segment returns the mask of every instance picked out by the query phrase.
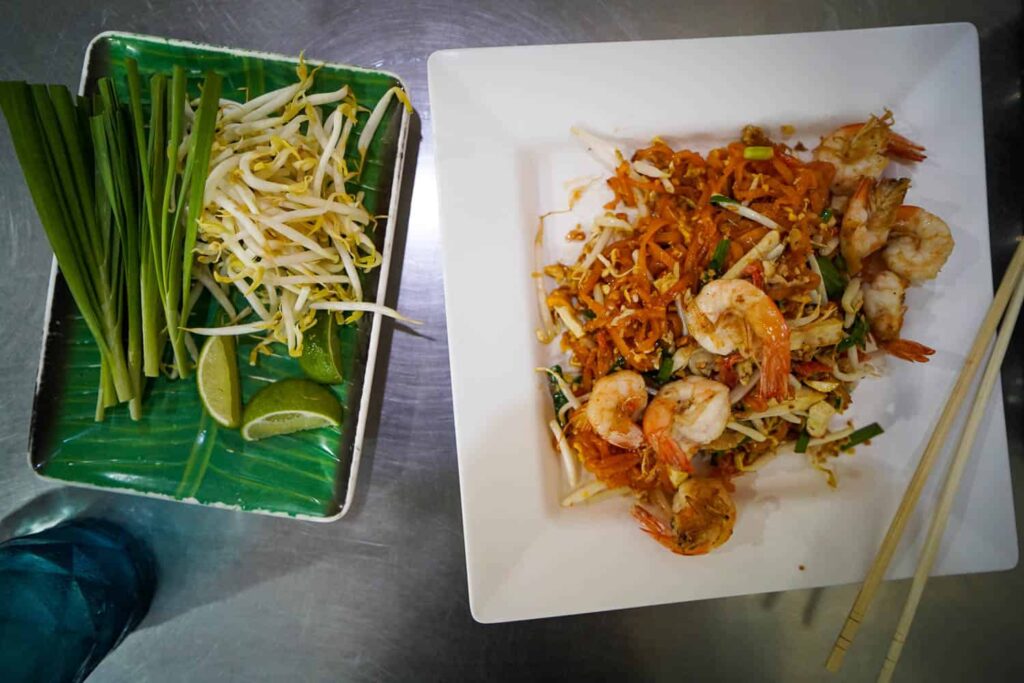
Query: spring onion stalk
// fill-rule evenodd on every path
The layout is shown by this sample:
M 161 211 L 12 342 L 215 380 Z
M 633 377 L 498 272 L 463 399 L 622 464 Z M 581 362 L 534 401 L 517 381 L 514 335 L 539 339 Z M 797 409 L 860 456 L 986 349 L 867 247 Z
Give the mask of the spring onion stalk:
M 150 154 L 151 196 L 147 198 L 150 203 L 152 219 L 149 225 L 149 243 L 152 256 L 153 278 L 162 313 L 163 331 L 156 342 L 158 362 L 162 358 L 163 345 L 175 338 L 173 331 L 177 326 L 177 309 L 172 290 L 168 285 L 168 273 L 167 254 L 170 237 L 168 224 L 172 219 L 171 199 L 176 179 L 176 153 L 182 134 L 181 114 L 184 102 L 185 83 L 183 74 L 176 70 L 170 87 L 164 77 L 151 81 L 152 119 L 149 150 Z M 183 348 L 174 347 L 175 369 L 180 377 L 180 366 L 184 364 Z M 156 102 L 159 98 L 161 105 L 158 112 Z
M 116 402 L 131 401 L 137 394 L 129 371 L 122 336 L 120 281 L 121 245 L 109 214 L 110 208 L 103 192 L 96 192 L 103 182 L 96 178 L 89 122 L 90 103 L 85 100 L 75 101 L 64 86 L 29 85 L 23 82 L 0 82 L 0 105 L 8 124 L 13 144 L 41 222 L 69 290 L 98 348 L 101 360 L 100 391 L 97 401 L 97 417 L 102 418 L 103 410 Z
M 156 181 L 155 174 L 159 169 L 162 178 L 162 155 L 154 153 L 154 148 L 162 148 L 164 103 L 166 81 L 163 75 L 155 76 L 150 81 L 150 96 L 151 112 L 147 136 L 142 103 L 142 83 L 136 61 L 129 58 L 126 62 L 127 81 L 129 92 L 129 109 L 139 168 L 141 199 L 139 210 L 139 281 L 140 319 L 143 353 L 143 371 L 146 378 L 160 375 L 160 363 L 166 338 L 159 290 L 157 286 L 157 251 L 152 239 L 152 226 L 158 223 L 158 210 L 153 198 L 153 186 Z M 160 157 L 160 168 L 156 169 L 152 163 Z
M 139 216 L 136 200 L 138 194 L 135 151 L 128 126 L 110 80 L 102 78 L 97 85 L 98 92 L 93 105 L 94 113 L 89 119 L 97 181 L 102 187 L 97 189 L 97 197 L 104 200 L 104 218 L 114 226 L 121 249 L 121 266 L 117 274 L 118 295 L 123 297 L 123 304 L 119 303 L 127 330 L 126 362 L 132 383 L 134 396 L 128 404 L 132 419 L 140 419 L 143 382 L 143 362 L 141 321 L 140 258 L 140 243 Z
M 174 67 L 169 85 L 162 77 L 154 77 L 149 84 L 152 112 L 145 167 L 142 172 L 148 220 L 148 241 L 153 285 L 163 313 L 165 339 L 172 347 L 175 375 L 183 378 L 189 375 L 191 362 L 185 343 L 183 326 L 190 312 L 189 297 L 198 216 L 201 210 L 221 89 L 221 76 L 211 72 L 206 74 L 202 87 L 202 95 L 186 139 L 185 118 L 187 83 L 184 68 Z M 153 315 L 147 321 L 147 373 L 157 371 L 163 338 L 153 323 Z M 133 119 L 137 136 L 141 125 L 141 106 L 135 99 L 142 89 L 136 90 L 131 85 Z M 184 144 L 187 149 L 183 169 L 178 170 L 178 151 Z

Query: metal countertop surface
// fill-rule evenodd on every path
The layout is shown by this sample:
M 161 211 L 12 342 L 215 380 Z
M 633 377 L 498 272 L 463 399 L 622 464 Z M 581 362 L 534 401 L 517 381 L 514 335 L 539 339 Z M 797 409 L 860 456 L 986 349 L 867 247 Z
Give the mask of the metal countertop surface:
M 837 0 L 685 2 L 460 2 L 291 2 L 287 0 L 165 2 L 126 0 L 99 2 L 2 0 L 0 78 L 77 84 L 85 47 L 97 32 L 115 29 L 284 53 L 391 70 L 405 78 L 421 123 L 412 193 L 395 257 L 396 302 L 404 313 L 427 322 L 416 336 L 400 331 L 383 335 L 384 366 L 375 386 L 377 418 L 371 418 L 354 510 L 334 524 L 306 523 L 57 486 L 35 478 L 24 461 L 51 253 L 41 230 L 6 134 L 0 135 L 0 485 L 0 539 L 65 516 L 88 512 L 128 521 L 153 543 L 163 575 L 153 607 L 141 627 L 100 665 L 89 681 L 443 680 L 556 677 L 730 680 L 874 680 L 909 582 L 885 583 L 841 675 L 828 676 L 822 665 L 857 590 L 855 586 L 767 594 L 502 625 L 475 624 L 468 607 L 446 335 L 426 59 L 435 50 L 454 47 L 743 35 L 971 20 L 980 33 L 990 217 L 995 273 L 1001 276 L 1020 230 L 1022 205 L 1020 72 L 1021 4 L 983 0 L 969 7 L 950 1 L 841 3 Z M 1024 570 L 931 580 L 898 669 L 898 680 L 1023 679 L 1024 675 Z M 1002 373 L 1019 529 L 1024 529 L 1023 343 L 1016 340 Z

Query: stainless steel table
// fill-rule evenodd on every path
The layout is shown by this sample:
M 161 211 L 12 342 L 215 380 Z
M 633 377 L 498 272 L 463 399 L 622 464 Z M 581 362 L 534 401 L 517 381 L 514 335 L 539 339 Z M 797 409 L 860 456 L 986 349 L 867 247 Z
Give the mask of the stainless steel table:
M 141 627 L 95 671 L 93 681 L 433 680 L 575 676 L 678 680 L 800 680 L 826 677 L 822 664 L 856 590 L 853 586 L 735 598 L 507 625 L 479 626 L 468 612 L 444 317 L 425 59 L 436 49 L 464 46 L 648 39 L 784 32 L 963 20 L 975 22 L 981 35 L 990 208 L 996 273 L 1002 273 L 1022 221 L 1020 69 L 1021 11 L 1019 3 L 982 0 L 967 8 L 946 0 L 853 3 L 801 1 L 645 2 L 371 2 L 260 0 L 248 3 L 115 0 L 106 2 L 2 0 L 0 77 L 77 84 L 84 49 L 91 36 L 110 28 L 294 54 L 390 69 L 405 77 L 423 124 L 397 303 L 405 313 L 428 322 L 417 336 L 396 332 L 391 339 L 386 374 L 379 377 L 380 416 L 367 441 L 356 507 L 341 523 L 319 525 L 53 486 L 36 479 L 24 462 L 50 255 L 5 133 L 0 149 L 0 538 L 84 509 L 127 520 L 142 528 L 155 547 L 162 567 L 162 582 L 151 613 Z M 932 580 L 898 671 L 903 680 L 1023 679 L 1024 567 L 1010 572 Z M 838 680 L 873 680 L 896 620 L 907 582 L 887 584 Z M 1020 424 L 1024 377 L 1019 340 L 1003 373 L 1018 521 L 1024 506 L 1024 449 Z

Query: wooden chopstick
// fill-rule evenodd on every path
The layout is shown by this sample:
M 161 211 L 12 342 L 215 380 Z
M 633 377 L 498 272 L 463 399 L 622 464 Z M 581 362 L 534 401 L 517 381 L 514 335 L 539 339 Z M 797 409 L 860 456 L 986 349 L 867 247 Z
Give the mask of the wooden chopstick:
M 959 376 L 894 516 L 885 537 L 834 645 L 826 664 L 828 670 L 834 672 L 839 670 L 846 652 L 851 645 L 890 563 L 912 512 L 917 503 L 938 455 L 946 444 L 946 440 L 987 348 L 1024 268 L 1024 240 L 1018 244 L 1007 270 L 974 340 Z
M 878 678 L 879 683 L 888 683 L 891 679 L 908 634 L 942 539 L 948 517 L 952 508 L 965 467 L 973 451 L 973 445 L 1008 347 L 1024 298 L 1024 278 L 1019 278 L 980 384 L 974 398 L 972 407 L 952 461 L 923 547 L 920 554 L 919 561 L 905 605 Z

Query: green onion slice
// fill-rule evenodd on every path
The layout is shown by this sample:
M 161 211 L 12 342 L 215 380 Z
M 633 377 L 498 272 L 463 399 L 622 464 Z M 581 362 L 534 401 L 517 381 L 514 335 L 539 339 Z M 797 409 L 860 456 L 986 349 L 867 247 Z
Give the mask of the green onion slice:
M 567 404 L 568 400 L 562 391 L 556 378 L 550 373 L 547 374 L 549 392 L 551 395 L 556 416 L 561 416 L 561 408 Z M 562 368 L 558 365 L 551 366 L 551 371 L 564 379 L 562 372 Z M 559 422 L 561 426 L 564 426 L 564 421 L 560 419 Z
M 858 315 L 850 329 L 849 334 L 840 341 L 836 347 L 837 351 L 845 351 L 853 346 L 864 347 L 868 326 L 866 319 L 862 315 Z
M 662 359 L 658 370 L 657 381 L 659 385 L 668 382 L 672 375 L 674 365 L 673 360 L 673 355 L 666 350 L 662 353 Z
M 726 256 L 727 256 L 730 243 L 730 240 L 726 238 L 719 241 L 716 246 L 709 264 L 709 268 L 717 273 L 721 271 L 724 265 Z
M 769 146 L 748 146 L 744 148 L 743 156 L 746 160 L 768 160 L 773 158 L 774 154 L 774 148 Z
M 873 423 L 856 430 L 851 434 L 841 447 L 842 450 L 848 450 L 877 436 L 884 433 L 884 429 L 877 423 Z
M 806 430 L 802 430 L 796 442 L 794 449 L 796 453 L 805 453 L 808 447 L 810 436 Z
M 846 278 L 843 277 L 836 268 L 831 260 L 822 256 L 816 256 L 816 261 L 820 269 L 824 285 L 829 299 L 835 299 L 842 296 L 847 284 Z

